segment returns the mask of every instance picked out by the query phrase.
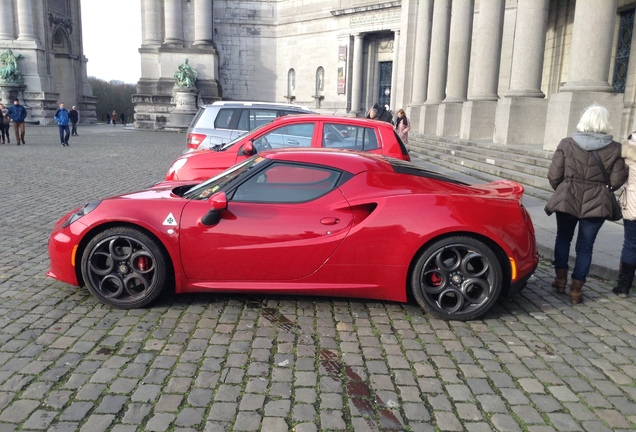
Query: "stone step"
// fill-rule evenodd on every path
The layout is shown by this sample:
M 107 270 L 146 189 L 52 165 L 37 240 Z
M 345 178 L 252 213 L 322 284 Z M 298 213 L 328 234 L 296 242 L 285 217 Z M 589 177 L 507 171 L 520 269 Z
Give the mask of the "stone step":
M 456 139 L 415 134 L 409 137 L 409 149 L 411 153 L 411 157 L 437 165 L 487 181 L 503 178 L 517 181 L 525 186 L 527 194 L 546 200 L 553 192 L 547 179 L 547 171 L 551 161 L 552 153 L 541 149 L 525 147 L 511 147 L 492 144 L 463 141 Z
M 489 143 L 483 143 L 454 140 L 448 138 L 430 137 L 419 135 L 408 143 L 414 147 L 422 147 L 429 148 L 432 146 L 437 150 L 461 157 L 468 158 L 492 164 L 498 161 L 517 162 L 522 166 L 537 167 L 547 169 L 551 162 L 552 152 L 528 146 L 523 147 L 519 146 L 506 146 Z

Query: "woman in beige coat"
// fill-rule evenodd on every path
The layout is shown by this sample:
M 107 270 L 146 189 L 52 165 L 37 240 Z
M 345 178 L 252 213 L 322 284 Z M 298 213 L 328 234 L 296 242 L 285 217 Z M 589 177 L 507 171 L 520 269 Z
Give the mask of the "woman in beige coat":
M 628 297 L 636 269 L 636 131 L 630 134 L 627 141 L 622 144 L 622 155 L 629 170 L 629 176 L 622 193 L 620 199 L 622 209 L 624 232 L 624 241 L 621 254 L 619 270 L 618 286 L 613 289 L 614 293 L 623 298 Z

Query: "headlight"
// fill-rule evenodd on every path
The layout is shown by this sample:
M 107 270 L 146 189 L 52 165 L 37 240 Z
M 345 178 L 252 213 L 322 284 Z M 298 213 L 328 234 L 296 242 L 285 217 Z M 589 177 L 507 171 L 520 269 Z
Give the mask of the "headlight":
M 82 217 L 94 210 L 102 201 L 92 201 L 87 204 L 83 207 L 78 210 L 74 213 L 71 216 L 62 226 L 64 228 L 68 226 Z

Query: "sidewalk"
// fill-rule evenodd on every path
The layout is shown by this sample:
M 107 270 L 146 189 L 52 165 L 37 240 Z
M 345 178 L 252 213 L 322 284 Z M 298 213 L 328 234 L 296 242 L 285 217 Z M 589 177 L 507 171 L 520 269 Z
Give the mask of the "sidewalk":
M 589 275 L 613 281 L 618 279 L 618 268 L 623 240 L 623 226 L 619 223 L 606 221 L 600 231 L 595 242 L 592 264 Z M 531 217 L 535 228 L 537 246 L 541 257 L 547 261 L 551 261 L 553 257 L 553 251 L 556 232 L 556 219 L 554 215 L 549 216 L 544 212 L 545 201 L 525 194 L 523 202 Z M 412 162 L 425 167 L 443 173 L 463 181 L 474 183 L 483 183 L 484 181 L 468 174 L 455 171 L 426 162 L 414 157 Z M 575 237 L 571 245 L 570 267 L 574 266 Z

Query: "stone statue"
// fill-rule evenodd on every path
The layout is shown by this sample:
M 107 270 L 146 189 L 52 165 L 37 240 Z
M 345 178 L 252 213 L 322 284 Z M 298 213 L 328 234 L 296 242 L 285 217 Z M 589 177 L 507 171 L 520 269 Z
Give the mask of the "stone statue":
M 20 71 L 17 64 L 17 60 L 23 58 L 22 54 L 14 55 L 11 48 L 0 54 L 0 81 L 6 83 L 19 84 L 23 84 L 24 80 Z
M 180 65 L 174 75 L 177 81 L 176 84 L 177 87 L 195 87 L 196 80 L 199 73 L 188 64 L 188 59 L 186 58 L 184 63 Z

